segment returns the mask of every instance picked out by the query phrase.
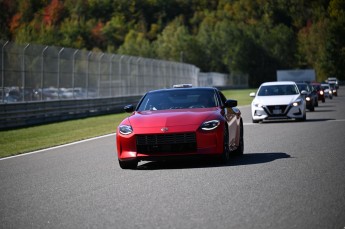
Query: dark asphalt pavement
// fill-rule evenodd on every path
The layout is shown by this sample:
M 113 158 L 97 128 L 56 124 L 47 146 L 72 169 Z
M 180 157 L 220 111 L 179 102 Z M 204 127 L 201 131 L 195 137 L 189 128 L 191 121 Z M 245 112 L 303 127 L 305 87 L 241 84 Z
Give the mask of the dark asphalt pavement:
M 241 108 L 245 123 L 245 154 L 240 158 L 235 158 L 227 165 L 221 166 L 213 162 L 203 161 L 184 161 L 164 163 L 142 162 L 137 170 L 122 170 L 118 165 L 115 147 L 115 136 L 110 136 L 18 157 L 0 160 L 0 228 L 166 228 L 275 228 L 306 228 L 321 229 L 328 228 L 343 229 L 345 225 L 345 97 L 344 89 L 340 87 L 340 95 L 316 108 L 314 112 L 307 112 L 307 122 L 282 121 L 258 124 L 251 124 L 250 106 Z

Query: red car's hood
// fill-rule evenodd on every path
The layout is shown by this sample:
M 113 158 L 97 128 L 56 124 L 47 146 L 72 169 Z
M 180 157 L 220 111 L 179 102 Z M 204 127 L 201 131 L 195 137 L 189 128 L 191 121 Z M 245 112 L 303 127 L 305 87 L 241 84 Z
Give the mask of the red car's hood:
M 181 127 L 177 129 L 179 129 L 184 126 L 184 129 L 188 129 L 187 126 L 191 128 L 199 127 L 205 120 L 206 122 L 208 118 L 212 119 L 212 118 L 216 117 L 217 110 L 219 112 L 218 108 L 198 108 L 194 109 L 180 109 L 172 110 L 152 111 L 148 111 L 136 112 L 131 116 L 127 118 L 133 128 L 138 130 L 143 128 L 147 130 L 148 128 L 153 130 L 158 128 L 159 130 L 163 127 L 170 127 L 174 128 Z

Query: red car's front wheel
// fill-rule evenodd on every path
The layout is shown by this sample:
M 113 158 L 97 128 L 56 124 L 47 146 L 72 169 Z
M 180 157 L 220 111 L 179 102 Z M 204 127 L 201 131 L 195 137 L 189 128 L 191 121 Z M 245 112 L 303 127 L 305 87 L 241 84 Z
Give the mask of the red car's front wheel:
M 224 139 L 223 154 L 222 152 L 221 157 L 220 159 L 222 163 L 226 164 L 230 159 L 230 154 L 229 139 L 229 135 L 228 131 L 226 127 L 224 127 Z

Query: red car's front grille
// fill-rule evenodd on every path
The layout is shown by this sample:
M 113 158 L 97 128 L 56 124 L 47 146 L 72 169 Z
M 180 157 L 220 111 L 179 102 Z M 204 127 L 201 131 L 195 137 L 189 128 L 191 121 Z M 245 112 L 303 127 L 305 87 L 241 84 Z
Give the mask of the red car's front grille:
M 162 153 L 174 153 L 187 152 L 196 151 L 196 137 L 195 133 L 184 133 L 180 134 L 166 134 L 144 135 L 136 135 L 137 151 L 139 153 L 149 154 Z

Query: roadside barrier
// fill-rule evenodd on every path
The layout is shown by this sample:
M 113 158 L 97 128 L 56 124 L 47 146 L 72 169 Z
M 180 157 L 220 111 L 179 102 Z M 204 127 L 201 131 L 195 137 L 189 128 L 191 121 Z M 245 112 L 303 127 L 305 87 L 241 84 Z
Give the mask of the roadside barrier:
M 124 104 L 136 104 L 139 100 L 141 96 L 134 96 L 128 97 L 106 98 L 71 100 L 63 100 L 49 101 L 31 102 L 15 103 L 1 104 L 0 115 L 0 130 L 10 129 L 12 128 L 21 127 L 67 120 L 94 116 L 104 114 L 110 114 L 123 112 Z

